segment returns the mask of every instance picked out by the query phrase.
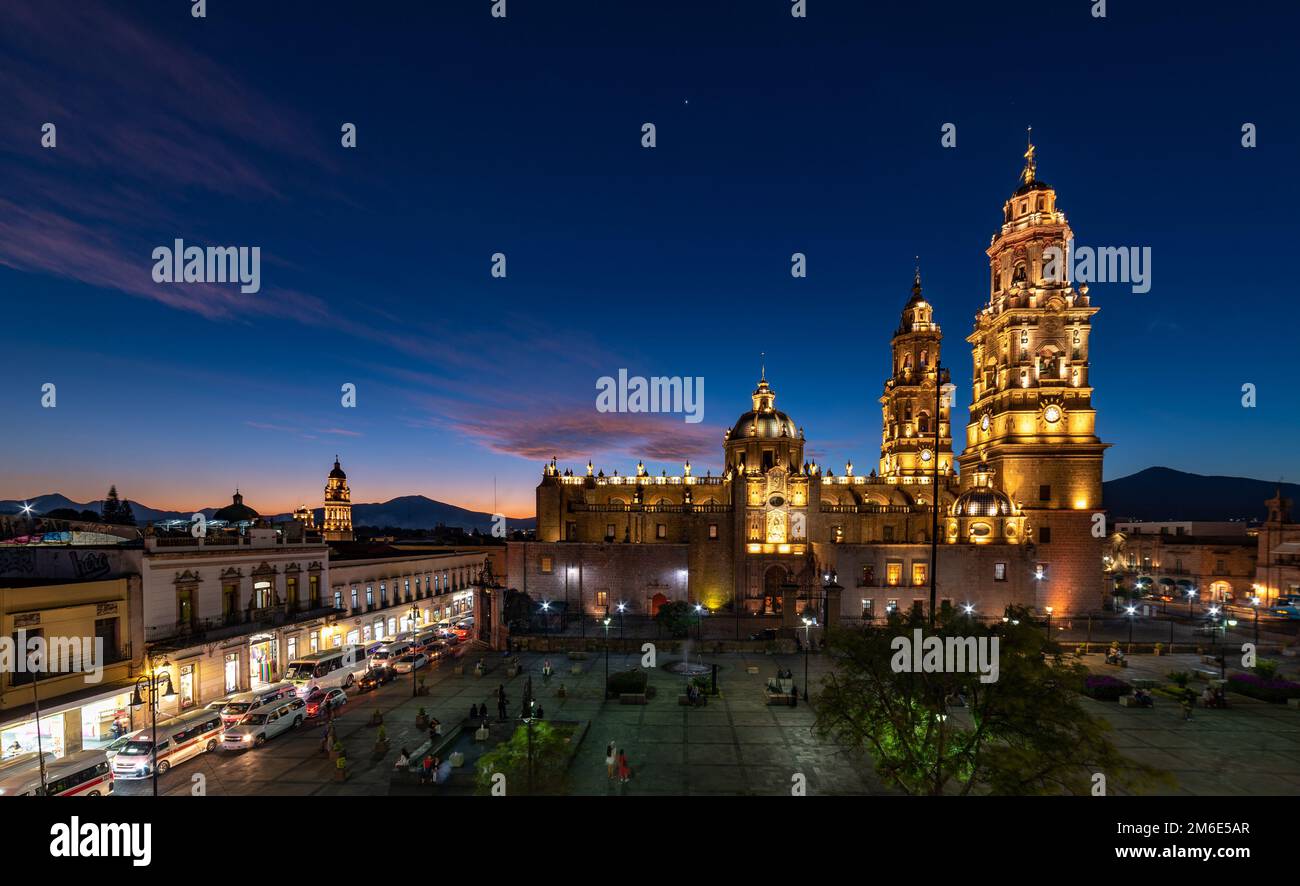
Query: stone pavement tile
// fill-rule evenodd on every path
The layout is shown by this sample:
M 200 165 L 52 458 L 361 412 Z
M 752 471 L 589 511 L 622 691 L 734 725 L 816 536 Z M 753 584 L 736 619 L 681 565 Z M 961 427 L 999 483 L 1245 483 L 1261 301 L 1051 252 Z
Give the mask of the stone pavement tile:
M 647 709 L 641 720 L 643 726 L 685 726 L 685 713 L 681 711 L 662 711 Z
M 1121 749 L 1135 747 L 1151 747 L 1150 743 L 1137 734 L 1132 730 L 1112 730 L 1108 735 L 1109 739 L 1114 746 Z
M 731 724 L 730 716 L 727 710 L 710 708 L 689 710 L 686 715 L 687 723 L 696 726 L 725 726 Z
M 690 765 L 685 768 L 690 794 L 713 794 L 732 795 L 746 793 L 745 771 L 742 767 L 734 765 Z
M 730 727 L 702 726 L 688 725 L 686 733 L 687 741 L 691 743 L 721 743 L 732 744 L 737 740 Z
M 786 730 L 778 727 L 735 727 L 736 740 L 743 745 L 750 744 L 785 744 L 787 740 Z
M 1168 729 L 1148 730 L 1131 730 L 1130 734 L 1142 739 L 1155 748 L 1170 749 L 1196 748 L 1205 746 L 1207 742 L 1216 740 L 1210 732 L 1195 729 L 1195 721 L 1186 723 L 1182 722 Z
M 644 764 L 652 764 L 658 767 L 665 767 L 670 766 L 679 767 L 685 762 L 684 753 L 684 745 L 679 743 L 658 743 L 654 744 L 639 744 L 629 752 L 629 760 L 639 760 Z
M 674 726 L 649 726 L 642 724 L 637 730 L 638 740 L 645 742 L 673 742 L 680 743 L 687 738 L 686 728 L 680 725 Z
M 758 767 L 746 766 L 744 770 L 748 793 L 756 795 L 769 796 L 790 796 L 794 783 L 793 778 L 796 770 L 780 767 Z M 805 786 L 807 789 L 807 781 L 805 777 Z
M 731 713 L 731 724 L 739 726 L 768 726 L 777 725 L 777 722 L 771 712 L 766 709 L 760 712 L 748 712 L 740 711 Z
M 715 765 L 719 764 L 736 765 L 741 762 L 739 749 L 735 745 L 721 744 L 705 744 L 693 743 L 685 746 L 686 758 L 689 764 L 706 764 Z
M 767 744 L 769 745 L 740 745 L 740 760 L 747 766 L 751 765 L 762 766 L 793 766 L 796 759 L 795 751 L 782 745 Z

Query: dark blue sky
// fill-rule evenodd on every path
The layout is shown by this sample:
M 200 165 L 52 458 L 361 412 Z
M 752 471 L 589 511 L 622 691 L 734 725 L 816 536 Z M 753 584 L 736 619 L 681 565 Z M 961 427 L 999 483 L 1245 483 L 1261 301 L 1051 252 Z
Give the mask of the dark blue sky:
M 747 408 L 763 350 L 778 402 L 806 431 L 811 453 L 838 472 L 848 457 L 864 471 L 879 457 L 879 396 L 918 253 L 966 421 L 971 362 L 964 339 L 988 291 L 987 246 L 1022 165 L 1026 126 L 1033 124 L 1040 166 L 1083 245 L 1152 247 L 1152 291 L 1094 284 L 1093 379 L 1109 478 L 1158 464 L 1199 472 L 1270 478 L 1296 475 L 1300 414 L 1294 369 L 1300 314 L 1288 269 L 1295 245 L 1297 16 L 1293 3 L 1109 2 L 1107 19 L 1093 19 L 1090 1 L 878 4 L 809 0 L 807 19 L 791 19 L 788 2 L 509 2 L 506 20 L 492 19 L 489 0 L 361 4 L 209 2 L 206 20 L 192 19 L 188 3 L 18 3 L 0 9 L 0 272 L 7 358 L 0 407 L 17 430 L 7 434 L 0 498 L 61 491 L 75 498 L 98 498 L 108 483 L 155 507 L 219 504 L 237 483 L 262 511 L 316 501 L 336 451 L 361 502 L 412 492 L 490 510 L 525 515 L 544 458 L 628 471 L 642 454 L 655 472 L 689 458 L 700 472 L 720 463 L 722 430 Z M 705 421 L 595 413 L 595 380 L 625 367 L 632 373 L 705 377 Z M 260 245 L 263 289 L 153 283 L 151 250 L 180 237 L 195 245 Z M 509 278 L 490 278 L 489 256 L 507 253 Z M 808 255 L 808 279 L 790 278 L 793 251 Z M 43 122 L 58 124 L 58 148 L 39 147 Z M 339 146 L 341 123 L 358 125 L 357 149 Z M 358 385 L 358 408 L 339 407 L 342 383 Z M 1258 125 L 1259 148 L 1241 148 L 1242 123 Z M 58 384 L 58 407 L 40 408 L 42 383 Z M 640 147 L 642 123 L 657 124 L 658 147 Z M 1258 385 L 1258 408 L 1241 408 L 1242 384 Z M 957 148 L 939 146 L 943 123 L 957 124 Z

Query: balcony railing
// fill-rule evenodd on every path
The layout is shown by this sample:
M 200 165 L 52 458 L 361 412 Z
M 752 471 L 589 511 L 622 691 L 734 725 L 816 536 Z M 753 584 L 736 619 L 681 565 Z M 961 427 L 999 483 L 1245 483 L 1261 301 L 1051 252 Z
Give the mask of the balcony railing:
M 240 611 L 221 616 L 148 626 L 146 630 L 146 638 L 150 643 L 207 642 L 223 639 L 266 628 L 298 623 L 332 615 L 345 615 L 347 611 L 329 606 L 291 609 L 285 605 Z

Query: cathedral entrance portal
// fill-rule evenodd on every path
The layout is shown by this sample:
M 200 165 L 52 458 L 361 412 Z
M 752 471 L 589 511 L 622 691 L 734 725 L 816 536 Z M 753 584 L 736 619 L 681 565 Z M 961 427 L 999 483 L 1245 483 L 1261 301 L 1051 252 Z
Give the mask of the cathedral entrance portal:
M 782 598 L 781 585 L 786 582 L 789 574 L 785 567 L 773 565 L 765 573 L 764 578 L 761 614 L 768 615 L 779 615 L 782 610 Z

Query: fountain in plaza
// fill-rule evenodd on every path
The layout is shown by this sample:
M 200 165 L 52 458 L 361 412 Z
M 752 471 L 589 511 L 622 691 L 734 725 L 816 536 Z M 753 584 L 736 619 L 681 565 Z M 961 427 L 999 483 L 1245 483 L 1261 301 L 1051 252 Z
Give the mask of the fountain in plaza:
M 688 677 L 695 676 L 702 676 L 711 673 L 711 666 L 700 663 L 693 664 L 689 662 L 689 654 L 692 643 L 688 639 L 683 645 L 683 660 L 669 663 L 664 668 L 667 672 Z

